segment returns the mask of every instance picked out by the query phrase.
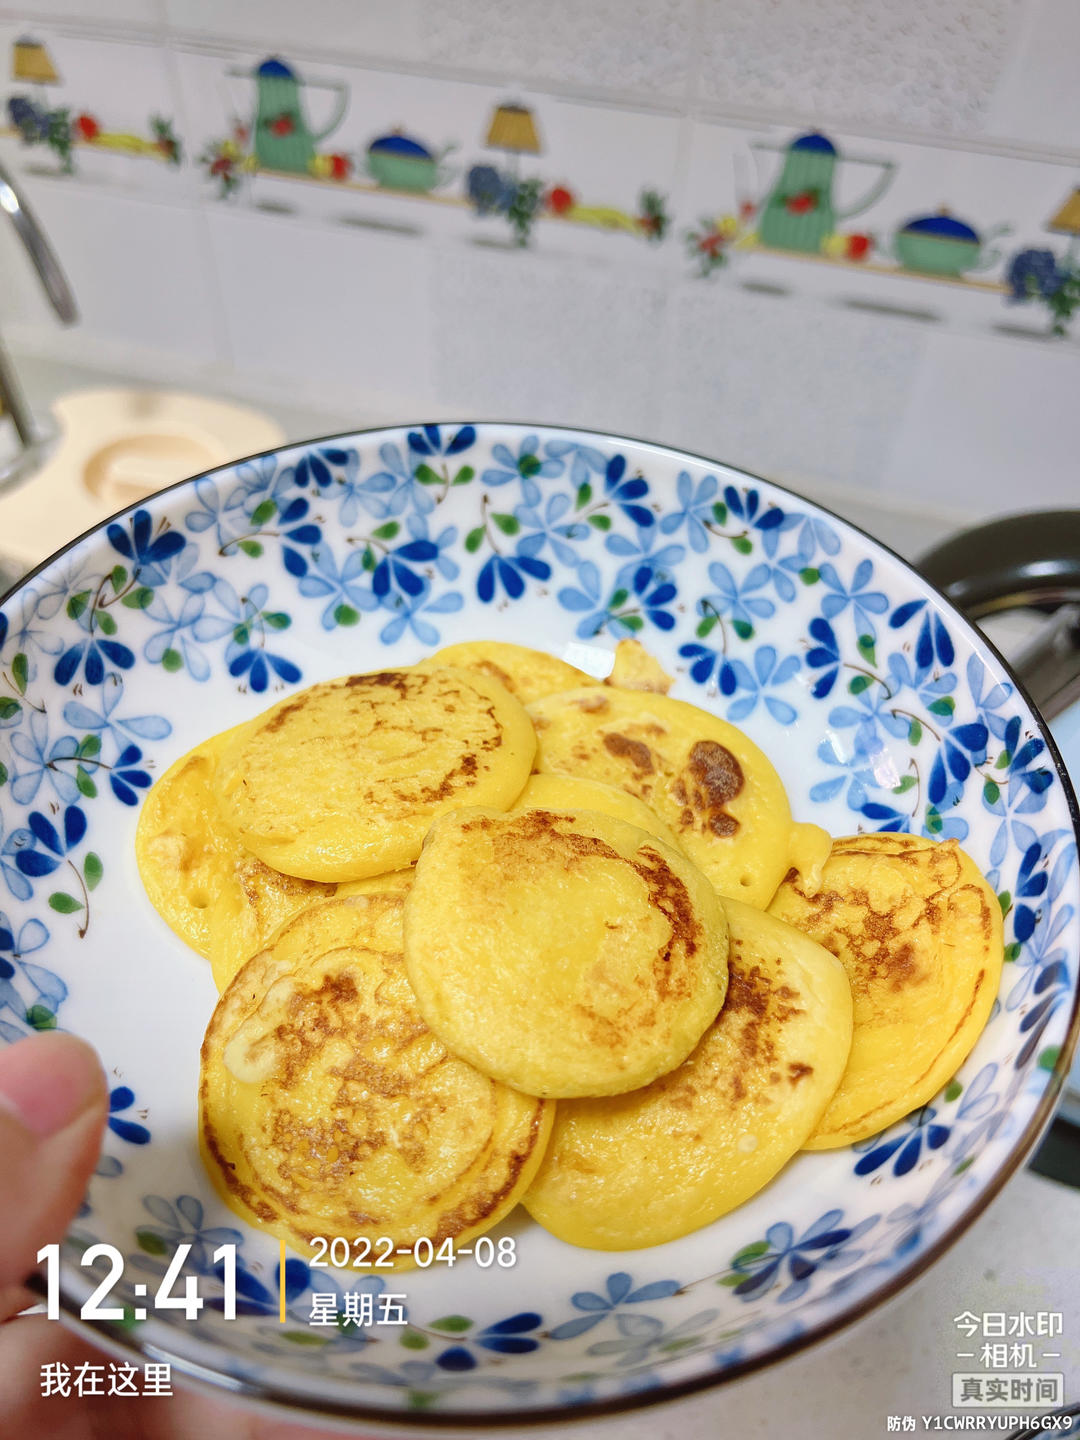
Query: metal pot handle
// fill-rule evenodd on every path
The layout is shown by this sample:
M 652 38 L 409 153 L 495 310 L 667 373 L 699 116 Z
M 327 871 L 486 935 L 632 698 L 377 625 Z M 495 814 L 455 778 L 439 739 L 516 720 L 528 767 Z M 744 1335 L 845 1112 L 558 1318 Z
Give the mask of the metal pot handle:
M 1054 614 L 1052 622 L 1012 664 L 1046 719 L 1052 719 L 1080 698 L 1080 510 L 1034 512 L 1006 517 L 967 530 L 928 551 L 917 564 L 922 573 L 973 620 L 1008 609 L 1035 608 Z

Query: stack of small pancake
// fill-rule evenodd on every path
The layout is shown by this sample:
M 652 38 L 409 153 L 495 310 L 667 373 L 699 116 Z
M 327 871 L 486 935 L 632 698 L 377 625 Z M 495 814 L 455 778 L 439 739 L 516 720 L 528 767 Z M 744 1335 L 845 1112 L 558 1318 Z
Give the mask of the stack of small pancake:
M 452 646 L 415 666 L 319 683 L 186 754 L 154 785 L 140 817 L 136 855 L 149 898 L 176 933 L 209 960 L 221 995 L 202 1047 L 199 1138 L 211 1178 L 234 1211 L 307 1254 L 313 1236 L 392 1240 L 402 1269 L 419 1239 L 459 1246 L 492 1227 L 520 1201 L 545 1228 L 572 1244 L 612 1250 L 658 1244 L 709 1223 L 763 1187 L 798 1149 L 843 1146 L 879 1131 L 930 1099 L 971 1050 L 994 1001 L 1002 957 L 1001 908 L 959 847 L 895 834 L 837 839 L 792 818 L 784 787 L 767 757 L 733 725 L 666 694 L 670 681 L 636 644 L 624 644 L 604 685 L 543 652 L 488 641 Z

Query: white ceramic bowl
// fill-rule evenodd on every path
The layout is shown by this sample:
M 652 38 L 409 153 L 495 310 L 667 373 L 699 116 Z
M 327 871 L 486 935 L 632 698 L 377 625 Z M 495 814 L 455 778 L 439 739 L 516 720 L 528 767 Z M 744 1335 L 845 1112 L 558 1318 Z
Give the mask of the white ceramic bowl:
M 82 538 L 25 580 L 0 608 L 0 1038 L 55 1025 L 91 1039 L 113 1078 L 113 1117 L 86 1205 L 63 1249 L 62 1310 L 74 1318 L 104 1272 L 79 1266 L 87 1245 L 113 1244 L 125 1262 L 104 1303 L 122 1307 L 122 1319 L 95 1322 L 99 1339 L 240 1392 L 315 1412 L 403 1424 L 505 1425 L 610 1411 L 714 1384 L 770 1362 L 861 1316 L 940 1256 L 1020 1163 L 1048 1118 L 1076 1038 L 1080 912 L 1075 805 L 1048 734 L 987 642 L 905 563 L 851 526 L 786 491 L 723 466 L 656 446 L 582 432 L 491 424 L 376 431 L 289 448 L 175 486 Z M 280 1274 L 276 1242 L 239 1224 L 213 1193 L 195 1144 L 198 1050 L 216 996 L 207 965 L 172 936 L 144 898 L 132 852 L 138 807 L 153 777 L 199 739 L 256 713 L 293 686 L 420 657 L 445 642 L 489 637 L 540 646 L 604 674 L 616 640 L 635 634 L 678 679 L 673 693 L 737 722 L 773 757 L 797 815 L 842 834 L 864 827 L 958 838 L 982 867 L 1006 909 L 1007 961 L 994 1014 L 967 1063 L 933 1103 L 855 1149 L 800 1155 L 758 1196 L 706 1229 L 661 1247 L 620 1254 L 573 1250 L 515 1212 L 493 1237 L 513 1237 L 514 1266 L 438 1263 L 397 1276 L 314 1269 L 293 1256 Z M 155 1292 L 179 1244 L 203 1304 L 195 1319 L 154 1305 Z M 366 1324 L 311 1325 L 315 1293 L 344 1312 L 346 1291 Z M 237 1244 L 238 1316 L 225 1319 L 221 1245 Z M 390 1323 L 397 1293 L 406 1324 Z

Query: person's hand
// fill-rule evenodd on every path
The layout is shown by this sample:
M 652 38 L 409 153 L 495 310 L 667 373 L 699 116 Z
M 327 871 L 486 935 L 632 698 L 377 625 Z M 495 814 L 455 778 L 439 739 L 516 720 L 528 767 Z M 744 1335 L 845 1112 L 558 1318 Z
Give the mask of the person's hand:
M 56 1320 L 18 1314 L 35 1300 L 23 1283 L 35 1268 L 38 1249 L 61 1238 L 78 1209 L 98 1156 L 108 1103 L 106 1079 L 94 1050 L 73 1037 L 55 1033 L 32 1037 L 0 1049 L 0 1440 L 39 1435 L 55 1440 L 215 1440 L 317 1440 L 316 1431 L 263 1420 L 242 1409 L 177 1388 L 172 1397 L 41 1396 L 41 1365 L 59 1361 L 70 1366 L 108 1361 Z

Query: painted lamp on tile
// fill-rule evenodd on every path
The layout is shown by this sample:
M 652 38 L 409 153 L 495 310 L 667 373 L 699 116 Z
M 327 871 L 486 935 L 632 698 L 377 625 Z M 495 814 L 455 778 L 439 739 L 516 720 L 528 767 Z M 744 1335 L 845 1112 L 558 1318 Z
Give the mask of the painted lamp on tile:
M 759 227 L 759 243 L 771 248 L 820 253 L 826 239 L 837 230 L 837 222 L 865 211 L 884 193 L 891 181 L 895 166 L 892 161 L 840 156 L 835 145 L 823 134 L 812 132 L 794 139 L 783 151 L 784 162 L 779 178 L 762 205 Z M 856 203 L 842 209 L 836 207 L 833 196 L 837 164 L 842 159 L 847 164 L 870 165 L 883 171 L 866 194 Z M 752 143 L 755 149 L 770 150 L 779 148 L 769 142 L 757 141 Z
M 998 248 L 986 248 L 988 240 L 1009 232 L 1009 226 L 998 225 L 981 236 L 973 227 L 955 218 L 944 208 L 936 214 L 917 218 L 908 222 L 896 232 L 893 243 L 893 255 L 904 268 L 928 274 L 957 277 L 968 271 L 987 270 L 1002 257 Z
M 450 171 L 440 163 L 451 147 L 447 147 L 437 156 L 420 142 L 396 130 L 371 142 L 367 149 L 367 170 L 378 184 L 387 188 L 424 194 L 450 179 Z
M 19 81 L 45 85 L 58 83 L 60 78 L 48 51 L 43 43 L 28 36 L 22 36 L 14 43 L 12 57 L 12 77 Z
M 505 150 L 512 158 L 512 170 L 516 175 L 517 157 L 523 154 L 540 155 L 542 148 L 534 117 L 529 108 L 517 103 L 503 103 L 498 106 L 492 116 L 485 142 L 486 147 Z
M 1062 233 L 1080 237 L 1080 187 L 1077 187 L 1047 224 L 1046 228 L 1053 233 Z
M 315 159 L 315 144 L 328 136 L 339 126 L 347 108 L 348 90 L 342 81 L 303 82 L 292 68 L 280 59 L 272 57 L 260 64 L 254 72 L 240 72 L 256 80 L 257 103 L 254 127 L 254 148 L 258 168 L 300 174 L 311 173 Z M 314 131 L 308 126 L 301 99 L 301 91 L 306 88 L 323 88 L 335 92 L 338 98 L 336 107 L 329 121 L 322 130 Z
M 39 87 L 37 100 L 19 94 L 10 96 L 6 108 L 12 124 L 26 144 L 47 142 L 50 134 L 50 114 L 45 86 L 59 82 L 60 77 L 44 44 L 28 35 L 15 40 L 12 49 L 12 78 L 25 84 Z

